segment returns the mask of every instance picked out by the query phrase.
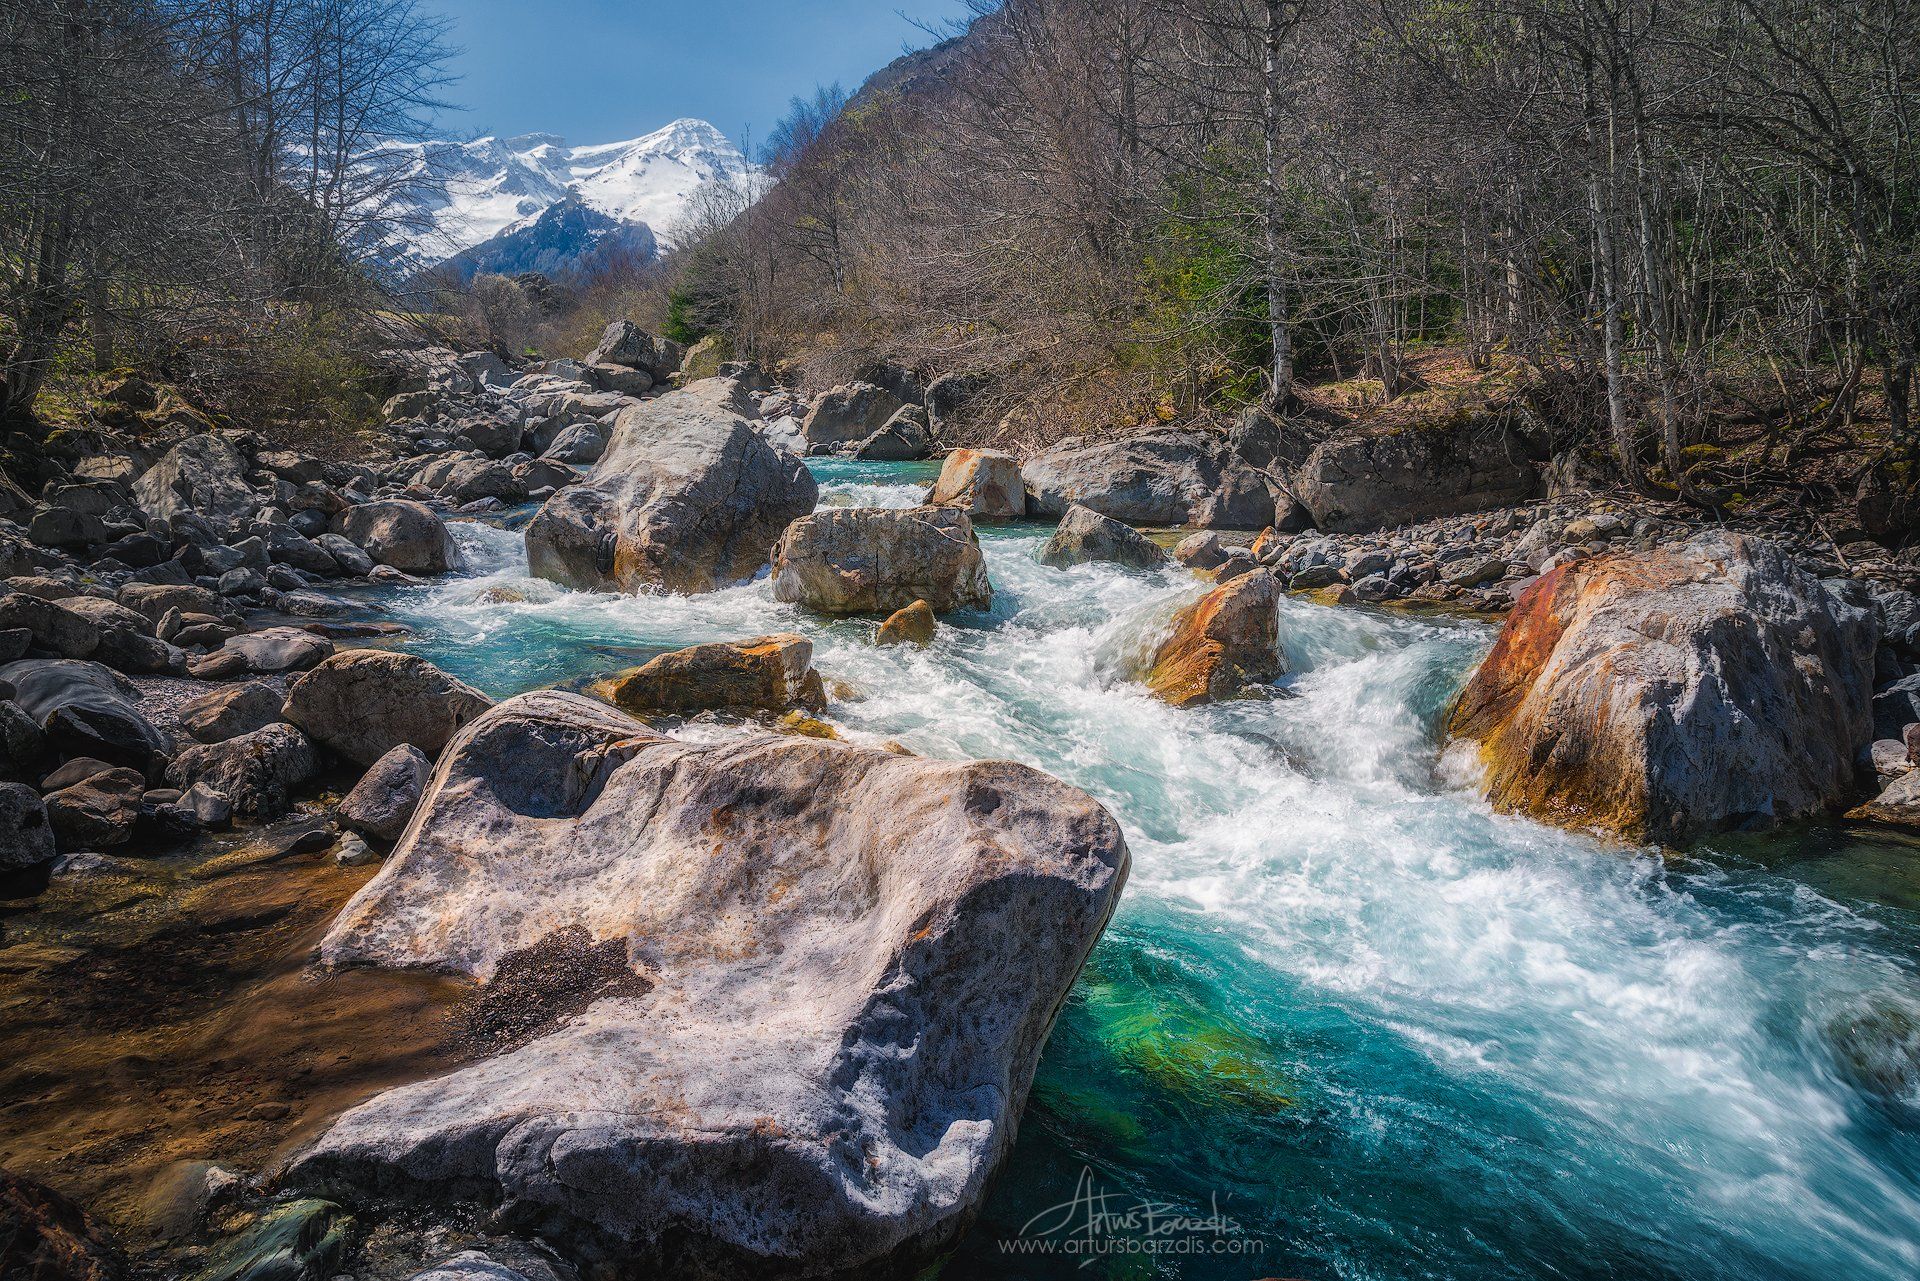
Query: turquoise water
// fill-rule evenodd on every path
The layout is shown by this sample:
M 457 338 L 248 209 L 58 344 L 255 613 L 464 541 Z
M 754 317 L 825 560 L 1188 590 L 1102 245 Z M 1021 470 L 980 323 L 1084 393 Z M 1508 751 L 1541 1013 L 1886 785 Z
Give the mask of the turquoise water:
M 568 594 L 527 578 L 517 532 L 463 523 L 472 577 L 394 594 L 388 608 L 417 629 L 416 650 L 497 695 L 620 668 L 668 647 L 791 629 L 811 636 L 822 673 L 853 688 L 828 713 L 848 737 L 945 757 L 1011 757 L 1056 773 L 1095 794 L 1125 825 L 1135 865 L 1121 908 L 1055 1028 L 1013 1156 L 945 1277 L 1909 1278 L 1920 1272 L 1920 878 L 1914 850 L 1831 828 L 1732 842 L 1672 863 L 1488 811 L 1439 751 L 1437 722 L 1492 638 L 1486 626 L 1285 602 L 1281 629 L 1293 670 L 1275 699 L 1178 712 L 1145 698 L 1126 678 L 1198 583 L 1182 571 L 1050 570 L 1033 561 L 1044 528 L 983 528 L 995 607 L 951 618 L 931 651 L 873 648 L 870 622 L 824 622 L 772 601 L 764 581 L 694 599 Z M 912 504 L 932 471 L 925 466 L 816 462 L 825 503 Z M 1168 1225 L 1168 1214 L 1222 1216 L 1222 1222 Z M 1095 1193 L 1118 1221 L 1085 1214 Z

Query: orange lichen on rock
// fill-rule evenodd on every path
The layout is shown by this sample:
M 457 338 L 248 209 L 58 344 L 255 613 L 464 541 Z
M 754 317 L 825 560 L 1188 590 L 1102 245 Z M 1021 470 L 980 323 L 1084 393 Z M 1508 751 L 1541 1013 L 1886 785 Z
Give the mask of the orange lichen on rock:
M 826 704 L 820 676 L 811 667 L 812 643 L 799 635 L 780 633 L 737 643 L 713 642 L 668 653 L 595 685 L 593 693 L 624 710 L 639 713 L 682 713 L 713 709 L 744 709 L 782 711 L 797 707 L 818 711 Z
M 1235 697 L 1248 685 L 1271 680 L 1287 671 L 1279 646 L 1277 608 L 1282 589 L 1272 573 L 1263 569 L 1242 575 L 1213 590 L 1176 616 L 1173 635 L 1157 649 L 1145 681 L 1154 695 L 1180 708 Z
M 1772 545 L 1714 531 L 1681 545 L 1581 560 L 1546 573 L 1519 599 L 1496 644 L 1452 710 L 1449 733 L 1478 744 L 1493 805 L 1570 826 L 1599 828 L 1635 839 L 1678 844 L 1709 831 L 1768 825 L 1835 807 L 1853 792 L 1859 755 L 1869 736 L 1873 627 L 1871 610 L 1846 587 L 1830 589 Z

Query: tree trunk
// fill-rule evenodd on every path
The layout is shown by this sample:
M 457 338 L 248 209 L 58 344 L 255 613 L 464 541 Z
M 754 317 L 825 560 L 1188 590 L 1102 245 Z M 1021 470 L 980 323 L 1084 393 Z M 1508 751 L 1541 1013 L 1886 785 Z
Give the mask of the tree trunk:
M 1282 0 L 1265 0 L 1262 113 L 1265 168 L 1263 211 L 1267 312 L 1272 349 L 1271 406 L 1282 410 L 1293 398 L 1294 362 L 1281 223 L 1283 194 L 1280 174 L 1282 67 L 1282 52 L 1285 29 Z

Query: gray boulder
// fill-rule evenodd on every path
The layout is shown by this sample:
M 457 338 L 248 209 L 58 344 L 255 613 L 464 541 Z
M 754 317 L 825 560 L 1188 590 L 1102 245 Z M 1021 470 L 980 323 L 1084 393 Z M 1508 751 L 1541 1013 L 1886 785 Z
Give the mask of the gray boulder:
M 354 505 L 334 519 L 334 531 L 365 552 L 372 561 L 415 575 L 442 574 L 459 566 L 461 560 L 443 520 L 429 508 L 412 500 L 390 499 Z
M 400 744 L 411 744 L 429 755 L 437 755 L 456 731 L 493 705 L 488 697 L 417 656 L 391 651 L 362 649 L 336 654 L 295 681 L 289 690 L 282 715 L 327 748 L 360 765 L 371 766 Z
M 341 802 L 337 813 L 341 823 L 352 830 L 388 843 L 399 840 L 417 808 L 432 771 L 432 761 L 419 748 L 404 742 L 384 754 L 373 764 Z
M 870 383 L 855 383 L 849 386 L 835 387 L 818 398 L 803 421 L 802 430 L 808 446 L 829 446 L 863 441 L 882 428 L 903 405 L 900 398 L 883 388 Z
M 168 784 L 185 792 L 199 784 L 225 798 L 236 815 L 265 821 L 288 813 L 296 790 L 318 773 L 318 758 L 311 742 L 293 725 L 278 722 L 219 743 L 191 747 L 181 753 L 167 769 Z
M 332 655 L 335 647 L 329 640 L 297 627 L 276 627 L 228 638 L 222 646 L 221 653 L 238 655 L 244 662 L 247 671 L 259 674 L 270 674 L 311 669 Z
M 621 319 L 611 322 L 603 332 L 599 343 L 583 362 L 590 369 L 595 366 L 608 365 L 646 371 L 657 380 L 662 380 L 677 367 L 677 361 L 670 361 L 652 336 L 630 320 Z
M 605 454 L 606 438 L 602 429 L 596 423 L 577 423 L 561 430 L 541 456 L 560 463 L 585 465 L 597 462 Z
M 859 443 L 854 452 L 857 459 L 878 461 L 907 461 L 927 458 L 931 444 L 931 437 L 926 410 L 919 405 L 909 404 L 901 407 L 879 428 Z
M 126 843 L 131 838 L 138 821 L 147 784 L 143 773 L 122 766 L 92 772 L 87 778 L 49 793 L 44 799 L 47 820 L 53 830 L 59 848 L 68 851 L 108 848 Z
M 1040 555 L 1041 563 L 1061 568 L 1094 561 L 1115 563 L 1138 569 L 1157 569 L 1171 563 L 1165 550 L 1132 527 L 1076 504 L 1070 508 Z
M 246 483 L 247 461 L 231 443 L 218 435 L 204 434 L 188 438 L 171 449 L 133 484 L 133 497 L 149 518 L 166 522 L 183 515 L 192 515 L 229 529 L 250 518 L 259 505 L 259 499 Z
M 64 757 L 91 757 L 136 769 L 153 778 L 172 745 L 138 709 L 139 693 L 125 678 L 96 662 L 28 659 L 0 666 L 0 682 L 14 687 L 13 701 L 43 730 L 48 749 Z
M 259 729 L 280 719 L 284 697 L 270 686 L 259 682 L 248 682 L 217 690 L 190 701 L 178 709 L 179 726 L 199 743 L 216 743 Z
M 1051 1021 L 1113 908 L 1129 859 L 1119 825 L 1083 792 L 1008 762 L 950 763 L 780 735 L 692 745 L 655 735 L 629 716 L 575 695 L 545 691 L 510 700 L 465 729 L 449 748 L 407 839 L 336 920 L 318 949 L 321 965 L 449 973 L 492 987 L 548 989 L 548 1018 L 493 1056 L 428 1082 L 394 1088 L 347 1112 L 288 1168 L 287 1183 L 434 1204 L 488 1204 L 495 1227 L 559 1239 L 596 1274 L 702 1276 L 910 1275 L 946 1247 L 975 1211 L 1010 1144 Z
M 0 782 L 0 873 L 37 865 L 54 857 L 56 853 L 54 834 L 39 794 L 32 788 L 20 783 Z
M 1031 514 L 1060 518 L 1075 502 L 1121 522 L 1154 526 L 1192 525 L 1205 528 L 1260 529 L 1274 524 L 1275 488 L 1268 478 L 1232 454 L 1218 441 L 1196 433 L 1171 430 L 1101 441 L 1069 440 L 1026 461 L 1022 466 Z
M 818 486 L 798 458 L 768 443 L 749 421 L 727 407 L 724 380 L 710 380 L 630 407 L 619 415 L 605 453 L 585 480 L 549 498 L 526 530 L 531 572 L 575 588 L 692 593 L 706 591 L 750 576 L 766 563 L 767 549 L 791 520 L 813 510 Z
M 1294 491 L 1320 529 L 1335 532 L 1361 532 L 1422 521 L 1437 516 L 1486 510 L 1531 501 L 1545 492 L 1533 442 L 1499 418 L 1450 418 L 1441 422 L 1336 438 L 1319 444 L 1296 473 Z
M 773 592 L 775 599 L 832 614 L 871 613 L 890 614 L 923 599 L 937 612 L 991 608 L 992 592 L 981 551 L 968 514 L 955 508 L 923 507 L 911 509 L 847 508 L 826 509 L 791 522 L 774 549 Z
M 0 630 L 23 629 L 31 633 L 33 647 L 66 659 L 85 659 L 92 655 L 100 643 L 100 631 L 87 617 L 60 604 L 20 591 L 0 596 Z

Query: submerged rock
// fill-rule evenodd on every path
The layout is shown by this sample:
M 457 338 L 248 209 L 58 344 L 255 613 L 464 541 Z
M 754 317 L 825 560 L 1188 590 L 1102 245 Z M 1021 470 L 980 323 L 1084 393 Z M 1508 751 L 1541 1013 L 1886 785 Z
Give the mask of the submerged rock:
M 940 474 L 926 499 L 930 505 L 958 507 L 967 510 L 972 517 L 990 519 L 1017 519 L 1026 516 L 1027 502 L 1020 464 L 1009 454 L 960 448 L 946 457 Z
M 824 510 L 791 522 L 774 549 L 773 591 L 776 601 L 798 603 L 825 613 L 890 613 L 923 599 L 937 612 L 991 608 L 992 593 L 978 541 L 967 513 L 953 508 L 923 507 L 911 509 L 845 508 Z
M 589 1263 L 630 1276 L 813 1276 L 867 1267 L 907 1273 L 948 1245 L 974 1212 L 1010 1143 L 1048 1026 L 1115 904 L 1128 860 L 1119 825 L 1087 795 L 1026 767 L 1003 762 L 945 763 L 787 736 L 691 745 L 655 735 L 623 713 L 579 696 L 547 691 L 511 699 L 466 728 L 449 748 L 409 837 L 342 913 L 319 947 L 321 964 L 457 973 L 517 996 L 518 1030 L 502 1053 L 438 1079 L 393 1089 L 349 1111 L 289 1168 L 289 1183 L 429 1202 L 490 1204 L 498 1229 L 539 1231 Z M 563 968 L 540 963 L 555 948 L 580 960 Z
M 1287 671 L 1285 659 L 1279 646 L 1277 610 L 1282 588 L 1269 570 L 1250 571 L 1211 591 L 1175 616 L 1173 635 L 1159 646 L 1150 664 L 1145 683 L 1154 695 L 1180 708 L 1237 697 L 1249 686 L 1270 681 Z
M 930 645 L 936 634 L 938 626 L 937 619 L 929 603 L 923 600 L 917 600 L 884 619 L 876 634 L 875 643 L 882 646 L 904 644 L 923 646 Z
M 1578 827 L 1601 827 L 1634 839 L 1678 844 L 1714 830 L 1765 826 L 1830 809 L 1851 795 L 1872 728 L 1870 698 L 1876 628 L 1867 602 L 1810 576 L 1774 544 L 1714 531 L 1677 546 L 1577 560 L 1544 574 L 1526 591 L 1451 715 L 1450 733 L 1478 744 L 1495 807 Z
M 1055 533 L 1040 554 L 1040 563 L 1061 568 L 1096 561 L 1115 563 L 1141 569 L 1161 568 L 1169 564 L 1169 557 L 1161 547 L 1132 527 L 1075 503 L 1067 511 Z
M 363 766 L 371 765 L 398 745 L 408 742 L 431 756 L 438 753 L 457 730 L 493 704 L 485 695 L 415 655 L 383 650 L 352 650 L 334 655 L 297 680 L 289 689 L 283 715 L 333 752 Z
M 550 498 L 526 529 L 531 572 L 575 588 L 701 593 L 750 576 L 766 563 L 767 550 L 789 522 L 813 510 L 818 488 L 800 459 L 774 445 L 728 405 L 729 389 L 713 379 L 622 410 L 602 457 L 585 479 Z
M 594 692 L 624 710 L 637 713 L 683 713 L 727 708 L 783 711 L 797 707 L 818 711 L 826 705 L 821 679 L 811 666 L 813 643 L 796 634 L 782 633 L 740 642 L 713 642 L 671 652 L 599 684 Z

